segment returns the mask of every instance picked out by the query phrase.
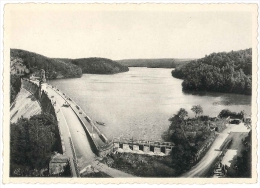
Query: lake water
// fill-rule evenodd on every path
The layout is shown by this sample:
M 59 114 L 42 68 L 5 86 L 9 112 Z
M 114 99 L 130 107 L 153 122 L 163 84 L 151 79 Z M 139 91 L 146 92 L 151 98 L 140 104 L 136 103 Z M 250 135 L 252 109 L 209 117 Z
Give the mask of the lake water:
M 188 112 L 190 117 L 195 115 L 190 109 L 194 105 L 200 104 L 202 106 L 204 115 L 217 116 L 222 109 L 228 109 L 232 111 L 239 112 L 243 110 L 249 115 L 251 114 L 251 96 L 232 94 L 214 93 L 210 92 L 198 93 L 186 93 L 182 91 L 182 80 L 171 77 L 171 69 L 134 68 L 130 68 L 129 72 L 121 73 L 113 75 L 107 75 L 85 74 L 80 78 L 55 80 L 49 81 L 51 85 L 56 86 L 64 92 L 80 105 L 85 112 L 95 121 L 104 122 L 106 126 L 97 125 L 109 138 L 123 136 L 149 140 L 161 140 L 161 134 L 169 127 L 170 122 L 167 120 L 181 108 L 185 108 Z

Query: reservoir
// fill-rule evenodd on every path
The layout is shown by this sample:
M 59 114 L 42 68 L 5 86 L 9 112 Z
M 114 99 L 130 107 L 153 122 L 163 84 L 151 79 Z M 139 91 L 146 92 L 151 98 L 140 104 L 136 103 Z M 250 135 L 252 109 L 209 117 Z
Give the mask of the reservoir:
M 203 109 L 203 115 L 217 116 L 222 109 L 228 109 L 237 112 L 244 110 L 247 115 L 251 115 L 251 96 L 235 94 L 230 94 L 207 92 L 188 93 L 182 91 L 182 80 L 171 77 L 171 69 L 129 67 L 129 72 L 127 72 L 111 75 L 83 74 L 81 78 L 65 79 L 61 79 L 48 81 L 50 84 L 59 88 L 76 102 L 94 121 L 102 122 L 106 125 L 96 125 L 110 138 L 123 136 L 124 137 L 149 140 L 161 140 L 161 136 L 164 131 L 168 129 L 170 122 L 167 120 L 181 108 L 187 109 L 189 116 L 194 117 L 194 113 L 190 110 L 193 105 L 201 105 Z

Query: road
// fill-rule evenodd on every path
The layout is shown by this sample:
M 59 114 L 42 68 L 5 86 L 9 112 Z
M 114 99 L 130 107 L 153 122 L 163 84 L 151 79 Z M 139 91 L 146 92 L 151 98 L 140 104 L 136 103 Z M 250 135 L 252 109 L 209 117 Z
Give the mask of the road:
M 245 127 L 243 123 L 242 123 L 238 125 L 230 124 L 228 124 L 226 129 L 221 133 L 218 136 L 215 140 L 211 147 L 204 157 L 189 171 L 183 174 L 182 177 L 206 177 L 213 164 L 216 159 L 221 153 L 221 151 L 215 151 L 220 149 L 220 147 L 224 142 L 229 135 L 230 132 L 249 132 L 249 130 Z
M 53 95 L 59 106 L 61 106 L 61 112 L 66 120 L 69 130 L 71 134 L 72 141 L 75 147 L 78 163 L 79 171 L 83 171 L 84 173 L 84 168 L 90 165 L 94 167 L 94 168 L 107 174 L 112 177 L 133 177 L 133 175 L 111 168 L 104 164 L 95 161 L 95 155 L 92 150 L 85 132 L 77 116 L 71 107 L 62 107 L 62 106 L 65 102 L 65 100 L 62 96 L 62 92 L 57 92 L 51 88 L 49 87 L 48 89 L 49 95 Z M 72 104 L 73 106 L 73 103 L 69 103 Z
M 52 88 L 48 87 L 48 94 L 51 96 L 55 96 L 52 98 L 56 101 L 56 105 L 60 106 L 60 111 L 59 113 L 63 114 L 63 115 L 68 126 L 68 132 L 70 132 L 71 136 L 72 142 L 74 145 L 75 150 L 77 159 L 78 161 L 78 166 L 79 170 L 80 170 L 91 163 L 94 159 L 95 155 L 92 150 L 87 136 L 77 116 L 73 110 L 72 111 L 71 107 L 67 107 L 63 106 L 65 102 L 64 98 L 54 90 Z
M 133 176 L 124 172 L 111 168 L 104 164 L 100 163 L 95 160 L 95 155 L 92 150 L 90 143 L 83 127 L 76 114 L 70 106 L 64 106 L 65 102 L 75 105 L 76 104 L 71 103 L 64 98 L 62 92 L 61 92 L 49 85 L 47 84 L 41 89 L 47 91 L 48 95 L 52 100 L 55 104 L 54 106 L 59 124 L 60 133 L 65 147 L 65 153 L 70 159 L 71 163 L 73 163 L 73 158 L 77 158 L 77 163 L 78 163 L 77 167 L 79 172 L 83 172 L 90 165 L 96 169 L 105 173 L 112 177 L 133 177 Z M 76 173 L 76 169 L 72 164 L 72 173 L 74 177 Z M 38 81 L 31 81 L 33 82 L 38 85 Z M 74 152 L 76 156 L 74 157 Z M 70 141 L 71 138 L 72 144 Z M 74 151 L 75 148 L 75 153 Z

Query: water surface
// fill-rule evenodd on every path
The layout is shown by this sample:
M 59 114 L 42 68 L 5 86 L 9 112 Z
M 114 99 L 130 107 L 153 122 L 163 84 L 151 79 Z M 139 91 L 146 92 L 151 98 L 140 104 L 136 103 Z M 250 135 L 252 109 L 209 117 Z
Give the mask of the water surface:
M 95 121 L 105 122 L 105 126 L 97 125 L 109 138 L 123 136 L 149 140 L 160 140 L 162 132 L 166 130 L 170 124 L 168 119 L 181 108 L 185 108 L 191 117 L 195 114 L 190 110 L 193 105 L 199 104 L 203 107 L 204 115 L 217 116 L 222 109 L 228 109 L 237 112 L 244 110 L 247 114 L 251 114 L 251 96 L 235 94 L 228 94 L 207 92 L 193 93 L 184 93 L 181 86 L 182 80 L 171 77 L 171 69 L 143 68 L 130 68 L 129 72 L 122 73 L 111 75 L 84 74 L 81 78 L 53 80 L 49 83 L 58 87 L 80 105 L 85 112 Z

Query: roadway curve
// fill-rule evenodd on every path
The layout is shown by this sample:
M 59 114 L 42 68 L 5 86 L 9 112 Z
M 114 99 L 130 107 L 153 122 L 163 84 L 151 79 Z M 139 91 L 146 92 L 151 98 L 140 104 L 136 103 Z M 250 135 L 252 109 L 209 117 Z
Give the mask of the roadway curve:
M 63 114 L 64 118 L 67 123 L 69 131 L 70 132 L 72 141 L 74 145 L 75 150 L 78 163 L 78 167 L 80 171 L 81 170 L 88 165 L 95 159 L 95 155 L 92 150 L 87 136 L 77 116 L 71 107 L 66 107 L 62 105 L 65 103 L 65 99 L 62 96 L 49 86 L 48 87 L 48 93 L 50 96 L 54 96 L 54 98 L 57 104 L 56 105 L 60 106 L 60 111 L 59 113 Z
M 241 124 L 237 125 L 232 124 L 228 124 L 226 129 L 221 133 L 219 134 L 213 143 L 211 147 L 204 157 L 193 167 L 187 172 L 182 175 L 182 177 L 207 177 L 209 171 L 214 163 L 214 162 L 221 153 L 219 150 L 223 143 L 224 143 L 230 132 L 248 132 L 248 131 L 242 122 Z
M 72 143 L 73 143 L 75 149 L 78 165 L 78 170 L 82 172 L 90 165 L 94 167 L 94 168 L 107 174 L 112 177 L 133 177 L 133 175 L 126 173 L 116 169 L 111 168 L 104 164 L 102 164 L 95 160 L 96 155 L 93 152 L 91 148 L 90 142 L 85 132 L 81 123 L 78 118 L 78 117 L 70 106 L 68 107 L 63 106 L 66 100 L 68 104 L 69 103 L 73 105 L 73 104 L 63 98 L 62 93 L 63 92 L 57 91 L 54 89 L 49 85 L 47 86 L 48 94 L 48 95 L 53 96 L 54 100 L 55 98 L 56 103 L 60 108 L 60 114 L 58 115 L 62 115 L 66 122 L 68 129 L 67 133 L 71 134 Z

